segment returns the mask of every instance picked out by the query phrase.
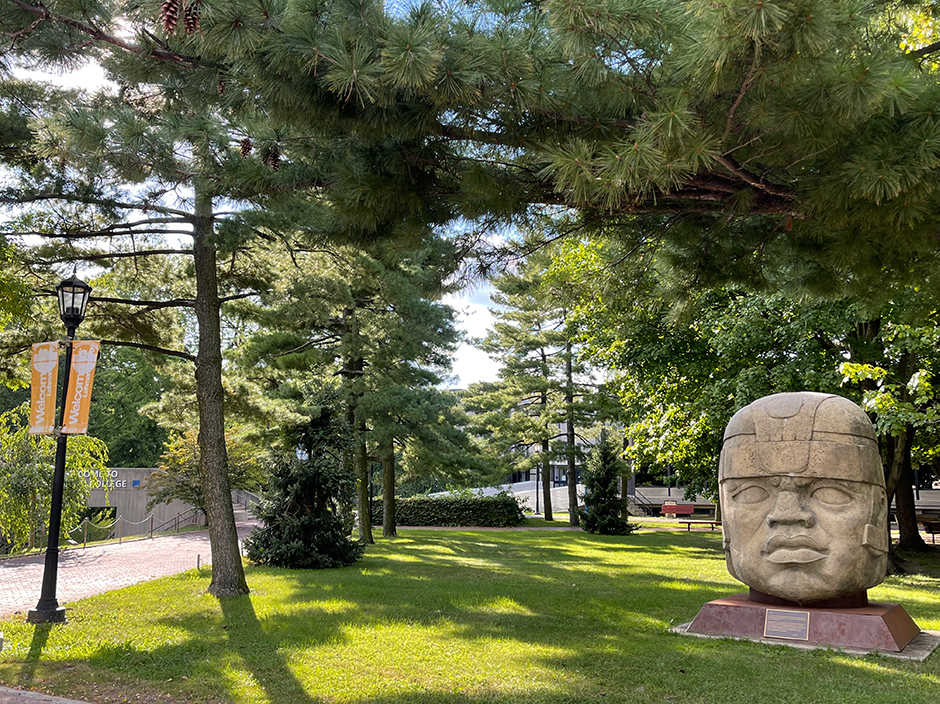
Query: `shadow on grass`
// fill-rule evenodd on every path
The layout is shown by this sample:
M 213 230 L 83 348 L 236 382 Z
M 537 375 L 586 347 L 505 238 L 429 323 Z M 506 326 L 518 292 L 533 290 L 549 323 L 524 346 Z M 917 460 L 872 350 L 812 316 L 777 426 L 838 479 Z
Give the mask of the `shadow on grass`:
M 936 661 L 918 667 L 870 658 L 858 664 L 830 652 L 803 653 L 776 646 L 688 638 L 666 633 L 664 628 L 691 619 L 704 602 L 741 589 L 725 574 L 718 536 L 653 535 L 607 538 L 573 534 L 420 533 L 377 544 L 355 567 L 327 571 L 248 568 L 253 596 L 206 602 L 163 619 L 162 623 L 186 634 L 184 640 L 151 648 L 133 643 L 101 645 L 95 667 L 121 670 L 128 681 L 141 680 L 158 689 L 167 678 L 187 678 L 196 695 L 223 701 L 269 700 L 272 704 L 318 704 L 320 697 L 366 704 L 563 704 L 578 702 L 774 702 L 882 704 L 905 701 L 934 702 L 929 693 L 940 674 Z M 320 670 L 364 683 L 361 691 L 321 680 Z M 508 675 L 477 674 L 489 666 Z M 487 656 L 492 648 L 504 661 Z
M 43 652 L 48 642 L 51 631 L 55 624 L 49 623 L 36 625 L 33 634 L 29 650 L 26 656 L 24 664 L 19 675 L 21 683 L 28 686 L 33 680 Z
M 288 701 L 300 704 L 317 702 L 308 693 L 294 674 L 280 651 L 280 642 L 266 633 L 258 619 L 250 596 L 223 598 L 219 600 L 229 644 L 250 671 L 254 679 L 271 701 Z

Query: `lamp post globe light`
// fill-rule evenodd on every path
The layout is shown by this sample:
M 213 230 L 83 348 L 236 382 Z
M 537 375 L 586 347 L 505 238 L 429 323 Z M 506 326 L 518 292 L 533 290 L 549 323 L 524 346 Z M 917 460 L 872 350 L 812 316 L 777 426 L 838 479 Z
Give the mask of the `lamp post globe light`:
M 65 608 L 58 605 L 56 595 L 57 575 L 62 506 L 64 490 L 66 452 L 68 435 L 60 433 L 64 418 L 72 355 L 72 342 L 78 327 L 84 319 L 92 287 L 74 274 L 71 278 L 62 281 L 57 287 L 57 292 L 60 316 L 66 327 L 67 335 L 64 377 L 60 408 L 49 524 L 49 540 L 45 554 L 43 579 L 40 598 L 35 608 L 29 611 L 27 618 L 31 624 L 62 623 L 66 621 Z

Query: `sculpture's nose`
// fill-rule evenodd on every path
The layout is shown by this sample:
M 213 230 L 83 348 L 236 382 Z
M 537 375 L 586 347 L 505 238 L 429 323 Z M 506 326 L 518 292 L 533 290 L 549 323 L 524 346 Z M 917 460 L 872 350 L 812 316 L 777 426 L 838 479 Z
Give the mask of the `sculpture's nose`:
M 816 522 L 814 513 L 806 506 L 805 499 L 799 489 L 781 489 L 777 494 L 772 508 L 767 517 L 768 526 L 801 524 L 807 527 L 812 527 Z

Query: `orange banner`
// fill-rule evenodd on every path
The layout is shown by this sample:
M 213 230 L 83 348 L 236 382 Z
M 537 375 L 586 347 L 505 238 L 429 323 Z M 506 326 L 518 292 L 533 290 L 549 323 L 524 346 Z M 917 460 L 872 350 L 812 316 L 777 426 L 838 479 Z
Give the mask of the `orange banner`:
M 65 411 L 61 433 L 66 434 L 82 434 L 87 433 L 91 391 L 100 343 L 96 341 L 74 341 L 72 345 L 72 356 L 69 385 L 65 401 Z
M 32 349 L 31 400 L 29 434 L 53 434 L 55 423 L 56 400 L 58 381 L 58 342 L 33 343 Z

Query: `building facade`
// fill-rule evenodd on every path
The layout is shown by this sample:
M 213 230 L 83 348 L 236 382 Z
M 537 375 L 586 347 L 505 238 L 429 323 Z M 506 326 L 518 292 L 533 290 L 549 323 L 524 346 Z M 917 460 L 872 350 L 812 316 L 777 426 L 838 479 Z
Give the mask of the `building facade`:
M 157 468 L 111 468 L 105 477 L 99 477 L 100 487 L 91 489 L 88 502 L 89 508 L 113 508 L 118 525 L 116 529 L 117 537 L 145 534 L 151 531 L 169 531 L 179 527 L 180 519 L 190 526 L 193 522 L 193 507 L 185 502 L 174 500 L 167 504 L 156 504 L 148 511 L 147 506 L 150 499 L 146 486 L 148 478 Z M 200 514 L 195 522 L 205 523 L 204 517 Z M 86 476 L 91 479 L 90 474 L 86 472 Z

